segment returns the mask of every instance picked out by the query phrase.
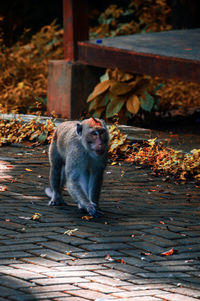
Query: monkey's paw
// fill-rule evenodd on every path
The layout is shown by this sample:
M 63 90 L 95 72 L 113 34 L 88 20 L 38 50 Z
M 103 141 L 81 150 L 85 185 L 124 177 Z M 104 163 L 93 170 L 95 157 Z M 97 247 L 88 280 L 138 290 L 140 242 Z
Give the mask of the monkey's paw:
M 62 200 L 51 200 L 48 202 L 48 206 L 65 206 L 68 204 Z
M 96 208 L 96 204 L 95 203 L 92 203 L 88 204 L 84 207 L 86 208 L 81 208 L 87 211 L 89 215 L 90 215 L 97 218 L 97 217 L 101 217 L 103 214 L 104 213 Z

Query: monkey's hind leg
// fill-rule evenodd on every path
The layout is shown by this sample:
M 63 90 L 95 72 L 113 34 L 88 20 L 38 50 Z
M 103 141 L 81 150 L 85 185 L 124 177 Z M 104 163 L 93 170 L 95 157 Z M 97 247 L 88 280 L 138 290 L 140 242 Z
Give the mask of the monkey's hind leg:
M 65 177 L 64 170 L 64 166 L 61 168 L 57 167 L 51 167 L 50 172 L 50 185 L 51 187 L 46 188 L 45 191 L 46 195 L 51 199 L 48 204 L 49 206 L 68 205 L 63 200 L 61 191 L 64 185 Z

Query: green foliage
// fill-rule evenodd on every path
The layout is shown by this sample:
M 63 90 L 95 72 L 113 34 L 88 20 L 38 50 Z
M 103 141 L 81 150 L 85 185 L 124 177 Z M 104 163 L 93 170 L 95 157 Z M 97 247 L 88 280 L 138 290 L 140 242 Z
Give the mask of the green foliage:
M 158 98 L 155 93 L 163 86 L 161 85 L 149 85 L 149 77 L 144 78 L 138 75 L 134 75 L 120 72 L 118 69 L 113 70 L 107 69 L 105 74 L 101 76 L 100 81 L 89 96 L 87 101 L 89 104 L 89 111 L 96 117 L 102 117 L 106 119 L 112 118 L 116 115 L 125 115 L 126 109 L 130 115 L 123 118 L 127 118 L 138 114 L 142 111 L 150 112 L 154 111 L 158 102 Z
M 110 4 L 104 12 L 99 15 L 98 21 L 99 25 L 92 28 L 90 28 L 90 37 L 95 39 L 104 37 L 122 35 L 132 34 L 142 32 L 170 30 L 172 27 L 169 23 L 169 19 L 171 12 L 171 8 L 167 4 L 167 0 L 130 0 L 128 8 L 126 2 L 124 6 L 122 0 L 120 7 L 115 4 Z
M 140 98 L 140 100 L 141 108 L 146 111 L 151 112 L 154 106 L 154 97 L 148 93 L 149 92 L 144 91 L 144 98 Z

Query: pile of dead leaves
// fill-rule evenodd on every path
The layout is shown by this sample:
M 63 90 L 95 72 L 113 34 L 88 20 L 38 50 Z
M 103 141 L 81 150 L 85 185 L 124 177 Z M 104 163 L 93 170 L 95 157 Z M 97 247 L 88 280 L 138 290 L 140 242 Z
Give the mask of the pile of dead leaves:
M 17 111 L 21 113 L 28 113 L 34 111 L 35 103 L 40 102 L 45 110 L 46 106 L 47 82 L 48 66 L 48 60 L 53 59 L 63 58 L 63 30 L 59 30 L 57 25 L 53 22 L 49 26 L 45 26 L 37 33 L 33 35 L 29 43 L 25 43 L 23 38 L 11 47 L 5 47 L 1 42 L 0 47 L 0 64 L 1 68 L 0 85 L 0 102 L 6 112 L 10 112 Z
M 29 141 L 33 143 L 40 144 L 46 142 L 50 140 L 54 130 L 55 126 L 52 120 L 46 120 L 43 124 L 41 121 L 39 117 L 36 118 L 31 120 L 30 122 L 26 123 L 19 119 L 15 119 L 15 118 L 9 121 L 8 120 L 0 119 L 0 147 L 4 144 L 21 143 L 19 142 L 25 141 Z
M 142 146 L 135 146 L 132 155 L 131 153 L 132 159 L 136 164 L 138 163 L 144 165 L 150 166 L 155 173 L 159 175 L 165 174 L 166 175 L 172 175 L 178 180 L 184 181 L 194 179 L 200 182 L 200 149 L 194 149 L 189 153 L 184 153 L 181 151 L 175 150 L 171 148 L 163 146 L 162 142 L 157 144 L 156 139 L 151 139 L 147 141 L 147 145 Z
M 167 175 L 172 176 L 176 179 L 184 182 L 188 180 L 193 180 L 200 181 L 200 149 L 194 149 L 189 153 L 184 153 L 165 146 L 160 142 L 159 144 L 156 139 L 151 139 L 146 142 L 142 145 L 138 143 L 131 145 L 131 142 L 127 138 L 127 136 L 120 132 L 120 131 L 116 125 L 110 126 L 111 145 L 110 143 L 109 154 L 111 160 L 116 161 L 120 159 L 126 162 L 137 164 L 149 167 L 158 175 Z

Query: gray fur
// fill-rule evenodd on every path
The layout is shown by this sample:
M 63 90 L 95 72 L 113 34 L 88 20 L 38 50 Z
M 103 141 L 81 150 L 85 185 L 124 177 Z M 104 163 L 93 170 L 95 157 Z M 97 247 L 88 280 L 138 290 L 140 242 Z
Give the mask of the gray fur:
M 66 204 L 65 203 L 62 198 L 62 188 L 65 184 L 73 200 L 77 202 L 79 208 L 87 211 L 87 213 L 93 216 L 98 216 L 102 213 L 97 209 L 103 177 L 104 170 L 106 166 L 106 159 L 109 136 L 105 123 L 101 121 L 102 123 L 102 128 L 104 131 L 104 135 L 100 136 L 96 143 L 91 143 L 91 132 L 93 129 L 88 125 L 87 120 L 80 122 L 76 121 L 67 121 L 58 126 L 56 130 L 51 144 L 49 150 L 50 172 L 50 188 L 46 188 L 45 191 L 47 196 L 52 199 L 48 202 L 50 206 Z

